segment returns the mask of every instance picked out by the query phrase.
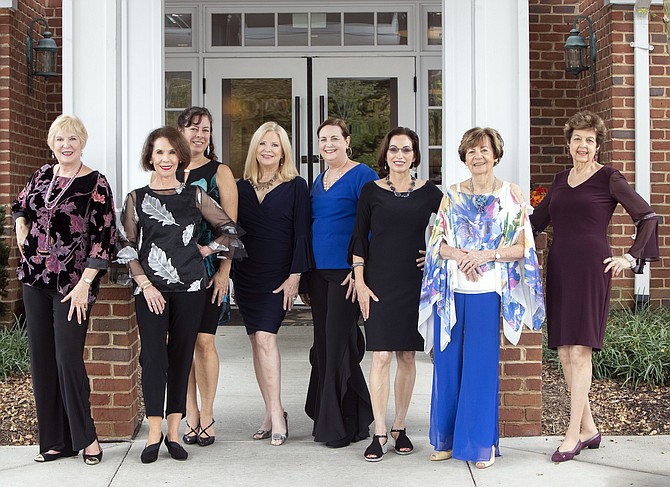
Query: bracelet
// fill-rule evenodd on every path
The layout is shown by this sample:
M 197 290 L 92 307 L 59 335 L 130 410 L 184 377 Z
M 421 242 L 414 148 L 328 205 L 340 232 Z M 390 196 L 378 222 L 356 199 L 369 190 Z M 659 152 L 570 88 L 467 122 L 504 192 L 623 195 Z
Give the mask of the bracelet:
M 354 268 L 357 267 L 365 267 L 365 263 L 363 262 L 354 262 L 353 264 L 352 262 L 351 269 L 353 273 Z
M 81 280 L 88 285 L 92 285 L 93 281 L 92 279 L 86 277 L 82 277 L 82 279 Z
M 139 285 L 141 292 L 145 291 L 148 288 L 152 286 L 153 286 L 152 282 L 148 280 L 145 281 Z

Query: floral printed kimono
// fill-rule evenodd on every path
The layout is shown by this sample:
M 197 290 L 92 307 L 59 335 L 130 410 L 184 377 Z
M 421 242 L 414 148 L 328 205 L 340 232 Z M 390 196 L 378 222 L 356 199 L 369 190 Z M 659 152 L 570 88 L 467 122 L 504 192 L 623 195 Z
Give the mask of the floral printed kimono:
M 457 264 L 455 260 L 441 260 L 439 253 L 440 245 L 443 240 L 451 247 L 474 250 L 499 249 L 514 245 L 523 230 L 524 236 L 524 260 L 508 262 L 488 262 L 485 271 L 494 266 L 496 291 L 501 297 L 504 336 L 513 344 L 518 344 L 523 324 L 534 330 L 540 329 L 545 317 L 541 276 L 526 204 L 515 197 L 506 181 L 498 191 L 489 196 L 481 213 L 470 195 L 449 188 L 443 198 L 428 244 L 420 299 L 418 330 L 424 338 L 424 349 L 427 354 L 434 346 L 434 339 L 439 339 L 440 350 L 444 350 L 450 341 L 451 330 L 456 322 L 456 314 L 454 304 L 454 289 Z M 441 318 L 440 337 L 434 337 L 434 312 Z

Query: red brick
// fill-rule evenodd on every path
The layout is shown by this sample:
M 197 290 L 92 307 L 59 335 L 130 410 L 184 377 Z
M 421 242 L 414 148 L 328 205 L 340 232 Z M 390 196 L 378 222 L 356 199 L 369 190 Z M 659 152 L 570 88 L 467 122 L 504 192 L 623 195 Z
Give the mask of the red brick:
M 129 391 L 133 385 L 130 380 L 126 378 L 100 379 L 96 379 L 94 378 L 92 382 L 93 384 L 93 389 L 97 391 Z
M 517 376 L 526 377 L 537 377 L 541 376 L 541 363 L 508 363 L 504 364 L 504 368 L 503 372 L 506 376 L 513 377 Z
M 92 407 L 92 411 L 94 418 L 98 421 L 127 421 L 133 419 L 130 409 L 126 407 Z
M 539 391 L 535 393 L 530 392 L 520 393 L 503 393 L 503 402 L 505 406 L 536 406 L 540 407 L 542 404 L 542 396 Z

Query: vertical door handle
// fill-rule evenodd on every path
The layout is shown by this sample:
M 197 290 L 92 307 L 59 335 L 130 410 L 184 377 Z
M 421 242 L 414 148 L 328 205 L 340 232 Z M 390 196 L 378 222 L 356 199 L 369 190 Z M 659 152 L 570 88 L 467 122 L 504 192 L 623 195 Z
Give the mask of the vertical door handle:
M 295 163 L 297 167 L 301 162 L 301 103 L 300 96 L 295 96 L 294 99 L 295 126 L 294 139 Z

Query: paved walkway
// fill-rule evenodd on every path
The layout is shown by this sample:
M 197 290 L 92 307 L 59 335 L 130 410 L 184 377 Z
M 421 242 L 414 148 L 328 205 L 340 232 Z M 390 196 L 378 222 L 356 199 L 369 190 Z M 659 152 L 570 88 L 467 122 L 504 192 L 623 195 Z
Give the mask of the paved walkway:
M 562 464 L 551 463 L 550 456 L 561 440 L 555 437 L 501 438 L 501 455 L 490 469 L 478 470 L 471 464 L 455 460 L 431 463 L 428 458 L 432 449 L 427 439 L 431 368 L 429 357 L 417 353 L 417 382 L 407 421 L 409 434 L 416 447 L 415 454 L 400 457 L 390 451 L 381 462 L 373 464 L 364 461 L 363 456 L 368 440 L 340 449 L 330 449 L 312 441 L 310 421 L 303 409 L 309 373 L 308 352 L 311 343 L 312 329 L 308 326 L 286 326 L 280 331 L 279 340 L 282 353 L 283 401 L 289 416 L 290 437 L 285 445 L 273 448 L 268 441 L 256 441 L 250 438 L 261 422 L 264 410 L 254 377 L 249 345 L 243 326 L 219 327 L 216 342 L 222 361 L 216 406 L 216 444 L 205 448 L 196 445 L 187 447 L 190 455 L 187 462 L 172 461 L 164 447 L 156 464 L 142 465 L 139 458 L 149 431 L 144 423 L 136 442 L 104 443 L 104 460 L 99 466 L 84 466 L 81 457 L 64 459 L 46 465 L 33 462 L 32 458 L 38 453 L 36 447 L 0 447 L 0 487 L 72 487 L 181 486 L 235 486 L 258 485 L 285 486 L 355 486 L 381 485 L 418 486 L 511 486 L 666 487 L 670 485 L 670 436 L 638 437 L 605 437 L 599 450 L 585 450 L 576 460 Z M 367 374 L 370 357 L 366 357 L 364 368 Z M 292 316 L 300 323 L 304 323 L 300 316 Z

